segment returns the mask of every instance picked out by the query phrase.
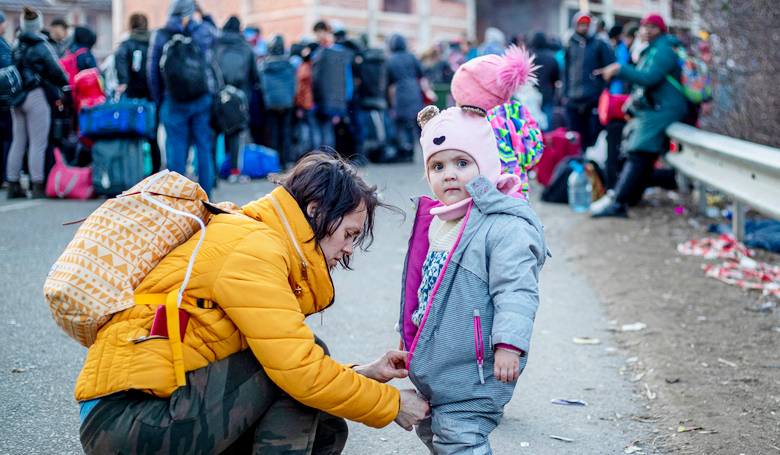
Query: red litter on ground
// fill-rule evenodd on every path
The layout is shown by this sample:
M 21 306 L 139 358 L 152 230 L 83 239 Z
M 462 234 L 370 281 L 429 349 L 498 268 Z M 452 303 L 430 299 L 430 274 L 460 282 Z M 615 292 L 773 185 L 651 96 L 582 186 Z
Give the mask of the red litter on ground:
M 703 264 L 705 275 L 730 285 L 736 286 L 746 290 L 754 290 L 761 291 L 764 296 L 772 296 L 780 298 L 780 267 L 751 259 L 756 253 L 727 233 L 715 238 L 707 238 L 689 241 L 678 245 L 677 250 L 682 254 L 704 257 L 706 259 L 725 259 L 725 262 L 718 264 Z

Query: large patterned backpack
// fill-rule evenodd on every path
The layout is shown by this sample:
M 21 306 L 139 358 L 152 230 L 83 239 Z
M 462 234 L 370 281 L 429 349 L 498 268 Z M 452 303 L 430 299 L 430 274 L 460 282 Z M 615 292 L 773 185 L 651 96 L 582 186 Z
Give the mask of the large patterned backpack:
M 134 290 L 154 267 L 172 250 L 186 241 L 200 229 L 202 237 L 210 215 L 204 202 L 208 201 L 205 191 L 196 183 L 176 173 L 165 170 L 145 179 L 120 195 L 105 202 L 86 219 L 50 271 L 44 285 L 44 294 L 55 321 L 67 334 L 86 347 L 94 343 L 99 329 L 114 314 L 136 305 Z M 179 299 L 186 287 L 189 271 L 179 291 Z M 189 261 L 191 270 L 197 248 Z
M 501 162 L 502 174 L 513 174 L 519 176 L 521 181 L 520 196 L 527 200 L 529 191 L 528 172 L 540 161 L 544 148 L 544 143 L 542 139 L 542 134 L 535 120 L 526 107 L 515 100 L 495 107 L 490 110 L 487 117 L 490 122 L 494 132 L 498 147 L 498 152 Z
M 670 75 L 666 76 L 667 81 L 671 84 L 693 104 L 698 104 L 712 100 L 712 83 L 708 67 L 701 59 L 687 52 L 681 44 L 673 47 L 676 54 L 681 68 L 681 77 L 679 81 Z

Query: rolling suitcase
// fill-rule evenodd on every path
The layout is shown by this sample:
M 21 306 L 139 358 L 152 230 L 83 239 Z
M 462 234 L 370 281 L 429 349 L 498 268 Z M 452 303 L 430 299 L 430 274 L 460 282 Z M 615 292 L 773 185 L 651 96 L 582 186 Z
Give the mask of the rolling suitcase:
M 147 100 L 126 98 L 115 102 L 111 102 L 82 109 L 79 115 L 80 135 L 92 139 L 126 137 L 141 137 L 152 138 L 155 132 L 155 107 L 153 103 Z
M 140 139 L 124 139 L 105 139 L 96 141 L 92 147 L 93 169 L 93 185 L 96 195 L 113 197 L 136 184 L 144 178 L 144 141 Z

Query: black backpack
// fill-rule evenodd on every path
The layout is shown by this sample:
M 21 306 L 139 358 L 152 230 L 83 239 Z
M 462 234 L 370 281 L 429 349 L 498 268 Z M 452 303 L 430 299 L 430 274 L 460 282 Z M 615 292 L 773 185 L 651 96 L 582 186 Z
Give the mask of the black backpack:
M 361 102 L 363 108 L 371 110 L 383 110 L 387 108 L 386 99 L 387 80 L 386 59 L 385 52 L 381 49 L 368 48 L 357 57 L 359 75 L 361 82 L 359 89 Z
M 231 134 L 238 132 L 246 128 L 249 122 L 249 113 L 247 96 L 243 91 L 231 85 L 225 85 L 215 96 L 212 106 L 212 127 L 220 133 Z
M 22 76 L 15 65 L 11 65 L 0 69 L 0 108 L 4 108 L 15 107 L 22 103 L 25 97 L 25 92 L 23 86 Z
M 216 62 L 222 73 L 225 84 L 237 87 L 243 87 L 248 81 L 250 67 L 249 66 L 251 62 L 243 52 L 235 46 L 227 45 L 217 47 L 216 56 Z
M 208 86 L 207 65 L 205 57 L 195 42 L 189 37 L 179 34 L 174 34 L 164 46 L 160 66 L 161 72 L 166 89 L 174 100 L 180 102 L 188 102 L 196 100 L 208 92 Z

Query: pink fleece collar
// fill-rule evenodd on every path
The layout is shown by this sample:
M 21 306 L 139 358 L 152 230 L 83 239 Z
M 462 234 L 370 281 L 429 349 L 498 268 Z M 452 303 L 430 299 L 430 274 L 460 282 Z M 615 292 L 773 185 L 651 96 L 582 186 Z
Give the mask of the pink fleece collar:
M 431 208 L 429 213 L 444 221 L 449 221 L 461 218 L 467 213 L 469 205 L 472 201 L 472 197 L 469 197 L 452 205 L 445 205 L 441 203 Z M 512 174 L 501 174 L 496 183 L 496 188 L 503 193 L 511 195 L 519 191 L 521 184 L 520 178 L 516 175 Z

